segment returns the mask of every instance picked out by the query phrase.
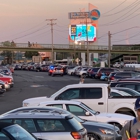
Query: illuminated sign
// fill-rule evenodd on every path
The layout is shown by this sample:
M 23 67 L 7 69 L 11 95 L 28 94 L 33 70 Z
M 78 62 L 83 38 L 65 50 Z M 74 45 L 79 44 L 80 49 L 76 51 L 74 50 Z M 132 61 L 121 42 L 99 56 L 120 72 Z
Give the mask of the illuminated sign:
M 100 12 L 96 9 L 93 9 L 90 13 L 90 15 L 89 15 L 92 20 L 98 20 L 100 16 Z
M 69 19 L 82 19 L 87 17 L 88 19 L 89 17 L 89 12 L 72 12 L 67 15 L 69 15 Z
M 86 24 L 81 24 L 77 25 L 73 25 L 69 26 L 69 35 L 71 40 L 79 42 L 77 41 L 87 41 L 87 37 L 86 30 L 87 28 L 88 36 L 88 41 L 95 41 L 96 39 L 96 27 L 91 24 L 88 24 L 86 28 Z M 73 26 L 77 27 L 76 28 L 76 32 L 74 35 L 72 31 Z

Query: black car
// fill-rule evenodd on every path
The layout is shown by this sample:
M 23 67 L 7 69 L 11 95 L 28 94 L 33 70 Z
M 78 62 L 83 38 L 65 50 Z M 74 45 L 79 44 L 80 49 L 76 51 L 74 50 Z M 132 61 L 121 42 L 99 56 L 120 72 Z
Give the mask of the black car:
M 120 133 L 120 129 L 119 128 L 115 126 L 110 124 L 104 123 L 99 122 L 91 121 L 84 120 L 74 115 L 73 115 L 75 119 L 79 121 L 87 130 L 88 137 L 92 139 L 93 137 L 96 140 L 103 140 L 101 139 L 108 140 L 114 140 L 114 136 L 116 140 L 121 140 L 122 138 L 120 134 L 118 133 Z M 16 113 L 20 112 L 24 113 L 24 112 L 26 113 L 31 111 L 34 112 L 41 112 L 45 113 L 44 112 L 48 113 L 51 112 L 65 114 L 70 114 L 71 116 L 71 113 L 67 111 L 60 108 L 54 107 L 23 107 L 15 109 L 1 115 L 5 115 L 11 113 Z
M 34 136 L 28 132 L 20 126 L 16 124 L 4 122 L 0 122 L 0 140 L 26 140 L 24 139 L 29 140 L 40 140 L 38 139 Z

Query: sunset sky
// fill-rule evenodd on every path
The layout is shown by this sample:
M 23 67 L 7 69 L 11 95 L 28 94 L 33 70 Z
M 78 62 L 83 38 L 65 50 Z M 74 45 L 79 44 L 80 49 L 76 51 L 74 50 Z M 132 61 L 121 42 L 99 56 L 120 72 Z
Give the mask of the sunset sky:
M 58 19 L 55 21 L 56 25 L 54 27 L 54 44 L 68 44 L 68 27 L 69 23 L 68 14 L 70 12 L 78 12 L 85 7 L 86 12 L 88 9 L 88 2 L 94 5 L 97 7 L 101 14 L 99 21 L 98 38 L 99 36 L 99 45 L 107 45 L 108 42 L 107 33 L 109 30 L 112 34 L 112 44 L 125 44 L 140 43 L 139 39 L 140 37 L 140 0 L 0 0 L 0 22 L 1 20 L 0 27 L 0 43 L 7 40 L 11 41 L 13 40 L 18 43 L 27 43 L 28 41 L 33 42 L 48 44 L 52 43 L 51 42 L 50 26 L 46 24 L 50 22 L 44 20 L 52 18 Z

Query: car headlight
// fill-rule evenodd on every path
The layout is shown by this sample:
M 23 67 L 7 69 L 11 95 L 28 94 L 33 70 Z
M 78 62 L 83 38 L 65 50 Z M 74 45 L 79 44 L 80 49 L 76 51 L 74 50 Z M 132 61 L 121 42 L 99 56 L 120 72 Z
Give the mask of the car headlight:
M 27 107 L 29 104 L 30 103 L 23 103 L 23 107 Z
M 100 131 L 104 134 L 110 135 L 114 135 L 115 131 L 108 129 L 100 129 Z

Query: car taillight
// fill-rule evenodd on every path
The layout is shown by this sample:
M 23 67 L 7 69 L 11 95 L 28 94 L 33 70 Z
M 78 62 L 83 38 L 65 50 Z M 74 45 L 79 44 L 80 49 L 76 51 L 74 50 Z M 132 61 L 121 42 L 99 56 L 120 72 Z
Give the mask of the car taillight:
M 81 139 L 81 135 L 77 132 L 71 132 L 71 136 L 72 135 L 74 139 Z
M 63 70 L 59 70 L 62 72 L 63 72 Z
M 114 77 L 110 77 L 110 80 L 114 80 L 115 78 Z

